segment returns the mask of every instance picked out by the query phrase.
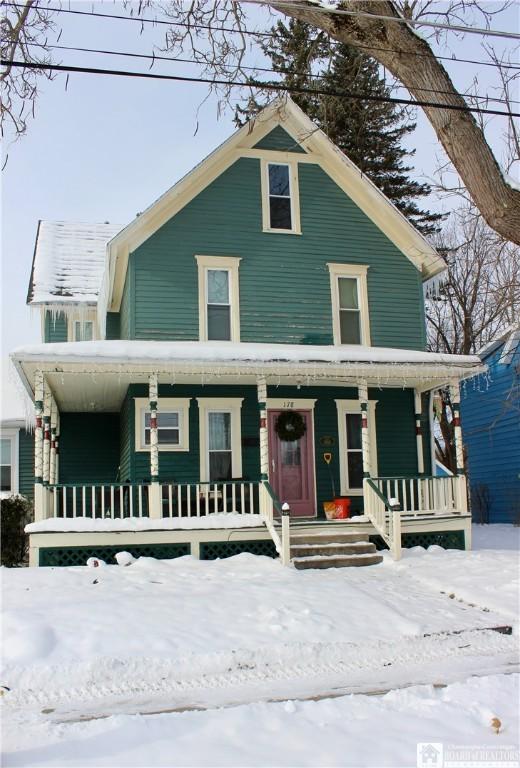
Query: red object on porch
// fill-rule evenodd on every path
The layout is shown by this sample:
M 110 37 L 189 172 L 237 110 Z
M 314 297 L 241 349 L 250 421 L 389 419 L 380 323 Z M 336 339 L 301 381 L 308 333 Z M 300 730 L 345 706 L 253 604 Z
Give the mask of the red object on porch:
M 334 501 L 336 513 L 336 519 L 345 519 L 350 517 L 351 498 L 335 498 Z

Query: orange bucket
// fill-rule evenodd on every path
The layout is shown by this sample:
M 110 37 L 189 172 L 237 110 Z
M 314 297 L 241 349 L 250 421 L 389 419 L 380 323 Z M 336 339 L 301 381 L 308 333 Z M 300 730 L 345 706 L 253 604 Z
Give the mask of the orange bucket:
M 350 517 L 351 498 L 334 498 L 335 510 L 335 519 L 345 519 Z

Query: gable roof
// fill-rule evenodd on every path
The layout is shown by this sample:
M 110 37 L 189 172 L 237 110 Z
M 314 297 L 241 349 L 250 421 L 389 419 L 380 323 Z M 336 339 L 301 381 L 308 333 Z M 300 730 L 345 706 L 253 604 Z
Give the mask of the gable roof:
M 121 230 L 121 226 L 107 223 L 99 223 L 39 221 L 33 258 L 27 301 L 30 305 L 47 304 L 60 305 L 97 302 L 106 266 L 106 246 L 110 239 Z
M 106 298 L 107 306 L 99 309 L 119 310 L 129 254 L 138 247 L 229 167 L 240 157 L 260 157 L 269 151 L 257 148 L 260 142 L 274 129 L 280 126 L 304 149 L 304 153 L 294 152 L 292 156 L 319 164 L 323 169 L 353 201 L 421 272 L 425 281 L 445 270 L 444 260 L 396 207 L 328 138 L 291 99 L 287 98 L 274 100 L 252 121 L 237 131 L 116 235 L 108 245 L 109 263 L 109 281 Z
M 520 356 L 520 324 L 512 324 L 505 329 L 497 338 L 483 346 L 477 353 L 479 357 L 483 360 L 494 354 L 502 345 L 503 348 L 498 362 L 509 365 L 517 355 Z

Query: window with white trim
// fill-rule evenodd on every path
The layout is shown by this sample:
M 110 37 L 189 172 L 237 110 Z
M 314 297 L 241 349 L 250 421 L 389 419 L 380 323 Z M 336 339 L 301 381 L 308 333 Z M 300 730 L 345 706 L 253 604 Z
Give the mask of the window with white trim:
M 262 214 L 264 231 L 277 232 L 293 234 L 300 234 L 300 223 L 298 177 L 298 166 L 296 162 L 272 162 L 262 159 L 261 166 L 262 202 L 263 210 Z
M 241 435 L 241 412 L 242 398 L 197 398 L 199 409 L 200 476 L 202 481 L 210 481 L 215 482 L 240 478 L 242 474 Z
M 93 321 L 80 321 L 76 320 L 74 323 L 74 341 L 89 341 L 93 340 Z
M 157 412 L 157 427 L 159 451 L 189 451 L 189 398 L 159 398 Z M 147 398 L 135 398 L 135 417 L 136 451 L 150 451 L 150 416 L 149 402 Z
M 238 271 L 240 258 L 226 257 L 196 256 L 198 267 L 199 293 L 199 336 L 201 341 L 232 341 L 236 342 L 240 340 L 239 307 L 239 282 Z
M 361 414 L 361 403 L 357 400 L 336 400 L 338 416 L 339 452 L 340 466 L 340 482 L 342 495 L 362 495 L 363 479 L 363 466 Z M 377 454 L 375 420 L 375 408 L 378 401 L 368 401 L 368 418 L 370 445 L 370 474 L 377 474 Z
M 368 266 L 362 265 L 350 265 L 329 263 L 328 266 L 330 274 L 333 329 L 334 343 L 338 345 L 345 344 L 370 346 L 370 335 L 367 282 L 366 278 Z
M 0 492 L 7 494 L 14 494 L 18 493 L 18 463 L 17 459 L 18 447 L 18 432 L 15 430 L 2 430 L 2 435 L 0 439 Z

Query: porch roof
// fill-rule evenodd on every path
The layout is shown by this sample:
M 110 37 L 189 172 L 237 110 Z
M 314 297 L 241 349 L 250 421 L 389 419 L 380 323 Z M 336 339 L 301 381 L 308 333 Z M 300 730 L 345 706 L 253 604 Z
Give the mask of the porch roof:
M 118 409 L 129 384 L 144 381 L 150 372 L 157 372 L 160 383 L 187 383 L 254 384 L 259 376 L 265 376 L 269 383 L 354 386 L 362 380 L 373 386 L 416 387 L 424 391 L 440 386 L 449 381 L 462 379 L 487 370 L 477 356 L 460 356 L 401 349 L 347 345 L 332 346 L 216 342 L 184 342 L 121 340 L 87 341 L 25 346 L 14 351 L 11 358 L 31 396 L 35 372 L 40 369 L 46 376 L 60 408 L 74 410 L 94 402 L 100 410 Z

